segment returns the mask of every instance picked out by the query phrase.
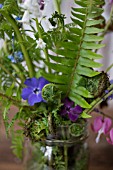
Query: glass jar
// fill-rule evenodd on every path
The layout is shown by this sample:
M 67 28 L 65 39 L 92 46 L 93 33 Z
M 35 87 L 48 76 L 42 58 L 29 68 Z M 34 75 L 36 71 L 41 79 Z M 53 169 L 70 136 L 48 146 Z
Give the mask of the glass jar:
M 88 161 L 89 157 L 87 143 L 86 144 L 87 135 L 87 131 L 85 127 L 82 133 L 75 136 L 73 132 L 73 127 L 69 126 L 59 126 L 57 129 L 56 133 L 57 139 L 55 138 L 51 135 L 48 136 L 47 139 L 42 142 L 39 142 L 35 143 L 34 147 L 33 152 L 34 153 L 32 158 L 27 165 L 27 170 L 88 170 Z

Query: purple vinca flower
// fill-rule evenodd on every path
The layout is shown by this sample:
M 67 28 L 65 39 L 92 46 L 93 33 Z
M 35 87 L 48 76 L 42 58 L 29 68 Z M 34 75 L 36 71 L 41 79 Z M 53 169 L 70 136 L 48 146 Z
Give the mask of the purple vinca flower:
M 99 134 L 97 135 L 96 139 L 96 143 L 98 143 L 100 139 L 101 134 L 107 134 L 109 131 L 112 124 L 112 122 L 110 118 L 103 118 L 100 116 L 98 117 L 96 117 L 94 121 L 94 124 L 91 125 L 93 131 Z
M 70 98 L 65 98 L 65 100 L 63 102 L 64 104 L 61 109 L 60 113 L 63 117 L 64 116 L 68 115 L 69 119 L 73 122 L 75 122 L 78 118 L 81 112 L 82 112 L 82 108 L 78 105 L 74 107 L 74 102 L 69 99 Z
M 47 80 L 42 77 L 38 78 L 38 79 L 34 77 L 32 78 L 27 79 L 24 83 L 27 87 L 25 88 L 23 88 L 22 93 L 21 95 L 24 100 L 28 100 L 29 105 L 32 106 L 36 103 L 43 102 L 44 102 L 44 99 L 43 99 L 41 94 L 42 90 L 42 89 L 45 85 L 49 83 Z
M 113 129 L 112 127 L 109 133 L 109 137 L 106 138 L 107 142 L 112 145 L 113 145 Z

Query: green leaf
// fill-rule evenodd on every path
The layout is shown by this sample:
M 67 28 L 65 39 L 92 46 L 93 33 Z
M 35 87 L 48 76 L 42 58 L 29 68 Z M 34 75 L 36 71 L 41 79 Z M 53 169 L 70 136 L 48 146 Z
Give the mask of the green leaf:
M 70 72 L 70 75 L 72 71 L 72 67 L 63 65 L 56 63 L 58 64 L 53 63 L 49 63 L 45 61 L 45 63 L 48 67 L 49 65 L 49 69 L 50 68 L 57 71 L 57 72 L 61 72 L 67 74 L 68 73 L 69 74 Z
M 76 4 L 77 4 L 83 7 L 87 7 L 87 3 L 86 2 L 88 1 L 83 0 L 85 1 L 75 0 Z
M 14 81 L 11 86 L 6 90 L 6 94 L 7 96 L 11 96 L 13 93 L 13 89 L 15 85 Z
M 71 20 L 82 28 L 83 28 L 83 24 L 85 24 L 79 20 L 75 19 L 72 17 L 71 16 Z
M 58 42 L 57 47 L 60 48 L 58 47 L 63 47 L 70 50 L 78 50 L 78 48 L 76 44 L 77 43 L 71 42 Z
M 86 22 L 86 26 L 90 27 L 89 26 L 99 25 L 97 24 L 102 24 L 103 20 L 101 19 L 97 20 L 89 20 Z
M 69 28 L 70 32 L 77 35 L 81 36 L 82 34 L 82 29 L 76 28 Z
M 94 59 L 99 59 L 103 58 L 103 56 L 99 54 L 93 52 L 89 50 L 83 50 L 83 48 L 80 52 L 80 55 L 85 58 Z
M 72 15 L 77 18 L 83 21 L 85 20 L 85 15 L 82 15 L 71 11 Z
M 68 40 L 75 41 L 76 44 L 80 43 L 80 37 L 74 34 L 72 34 L 69 32 L 65 34 L 67 35 L 66 36 Z
M 101 29 L 93 27 L 87 27 L 85 31 L 86 34 L 93 34 L 100 33 L 104 31 L 104 29 Z
M 42 71 L 41 74 L 44 78 L 51 82 L 55 83 L 64 84 L 68 84 L 69 79 L 68 75 L 59 75 L 55 74 L 57 75 L 53 74 L 47 73 L 44 71 Z
M 79 52 L 73 50 L 61 49 L 55 49 L 57 50 L 53 50 L 57 55 L 61 55 L 67 57 L 65 58 L 70 58 L 75 59 L 76 58 L 76 54 Z
M 84 98 L 79 95 L 75 93 L 70 92 L 72 93 L 69 94 L 69 98 L 77 104 L 84 108 L 90 108 L 91 106 L 86 102 Z
M 58 63 L 60 63 L 67 66 L 73 66 L 74 65 L 73 60 L 65 57 L 62 57 L 49 55 L 50 58 L 54 61 Z
M 91 118 L 93 116 L 86 114 L 88 113 L 82 112 L 82 114 L 80 116 L 83 118 Z
M 77 67 L 77 71 L 80 75 L 84 75 L 88 77 L 92 77 L 97 75 L 101 73 L 100 72 L 92 70 L 89 68 L 81 66 L 78 64 Z
M 89 35 L 85 34 L 84 39 L 84 41 L 89 42 L 97 41 L 95 42 L 99 41 L 102 41 L 103 39 L 103 37 L 95 35 Z
M 73 92 L 87 98 L 93 98 L 93 97 L 87 89 L 81 86 L 77 87 L 73 87 Z
M 101 15 L 103 11 L 102 9 L 102 11 L 97 9 L 96 11 L 95 9 L 95 14 L 92 10 L 92 13 L 89 13 L 87 18 L 89 19 L 93 19 L 98 17 L 101 16 Z
M 79 64 L 87 67 L 99 68 L 103 66 L 103 64 L 99 63 L 89 59 L 85 58 L 82 58 L 82 56 L 79 60 Z
M 72 6 L 72 10 L 79 13 L 86 14 L 87 12 L 87 8 L 73 8 Z
M 82 47 L 82 48 L 87 49 L 99 49 L 104 47 L 106 45 L 102 44 L 99 44 L 87 42 L 83 42 Z

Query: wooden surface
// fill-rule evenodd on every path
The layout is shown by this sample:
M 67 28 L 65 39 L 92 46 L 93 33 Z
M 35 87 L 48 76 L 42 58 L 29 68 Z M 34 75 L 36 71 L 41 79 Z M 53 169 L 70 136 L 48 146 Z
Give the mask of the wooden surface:
M 93 133 L 89 127 L 89 137 L 87 142 L 89 147 L 90 154 L 89 169 L 90 170 L 113 170 L 113 146 L 108 144 L 106 141 L 106 140 L 103 136 L 101 139 L 100 143 L 98 144 L 95 143 L 95 140 L 96 134 Z M 10 140 L 6 138 L 5 133 L 4 127 L 2 123 L 3 123 L 2 121 L 0 126 L 2 127 L 0 131 L 0 170 L 24 170 L 24 167 L 20 161 L 12 154 L 12 150 L 10 148 L 11 144 Z M 113 111 L 112 108 L 106 109 L 104 109 L 105 113 L 109 113 L 110 116 L 113 115 Z M 15 108 L 13 106 L 12 108 L 13 112 L 15 112 Z M 96 115 L 94 112 L 93 114 L 94 118 Z M 92 120 L 90 120 L 89 124 L 90 124 Z

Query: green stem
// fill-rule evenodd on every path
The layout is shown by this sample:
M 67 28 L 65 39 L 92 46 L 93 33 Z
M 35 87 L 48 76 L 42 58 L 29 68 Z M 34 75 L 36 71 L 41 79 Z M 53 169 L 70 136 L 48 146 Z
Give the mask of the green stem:
M 34 76 L 34 69 L 33 64 L 30 58 L 26 49 L 26 47 L 25 47 L 23 42 L 24 42 L 23 38 L 15 21 L 12 16 L 5 12 L 1 10 L 2 15 L 9 21 L 13 28 L 16 33 L 17 37 L 21 47 L 22 51 L 24 55 L 24 57 L 26 61 L 27 66 L 29 71 L 29 76 L 32 77 Z
M 105 35 L 108 30 L 110 25 L 111 25 L 112 21 L 113 11 L 113 6 L 112 4 L 112 8 L 111 8 L 109 20 L 108 20 L 104 29 L 104 31 L 102 35 L 103 37 Z
M 18 75 L 22 82 L 24 82 L 25 78 L 23 73 L 20 69 L 16 64 L 11 64 L 14 69 Z
M 68 149 L 66 145 L 64 145 L 64 153 L 65 165 L 65 170 L 68 170 Z
M 113 62 L 106 70 L 105 72 L 107 73 L 113 66 Z
M 0 65 L 1 69 L 5 71 L 13 80 L 21 86 L 21 85 L 13 75 L 0 63 Z
M 0 97 L 7 99 L 9 99 L 9 101 L 11 101 L 14 105 L 18 107 L 22 106 L 21 103 L 21 101 L 14 99 L 11 97 L 4 94 L 0 92 Z
M 98 109 L 99 112 L 97 113 L 99 113 L 105 117 L 107 117 L 113 120 L 112 116 L 110 116 L 106 114 Z
M 54 0 L 55 11 L 56 10 L 60 15 L 61 13 L 60 4 L 59 0 Z
M 113 95 L 113 83 L 112 86 L 111 84 L 107 90 L 110 92 L 106 94 L 105 93 L 100 97 L 102 98 L 99 97 L 89 105 L 91 105 L 91 108 L 89 109 L 85 109 L 84 112 L 88 114 L 92 112 L 95 107 L 100 104 L 103 100 L 103 99 L 106 100 L 112 93 Z
M 48 125 L 50 134 L 54 134 L 53 126 L 52 122 L 53 124 L 52 119 L 52 115 L 51 111 L 48 115 Z
M 40 37 L 43 41 L 42 36 L 39 24 L 37 17 L 36 19 L 36 26 L 38 31 L 39 37 L 39 39 Z M 46 59 L 46 60 L 49 64 L 50 62 L 48 55 L 47 48 L 45 48 L 43 49 Z M 51 70 L 48 66 L 48 70 L 50 74 L 51 72 Z

